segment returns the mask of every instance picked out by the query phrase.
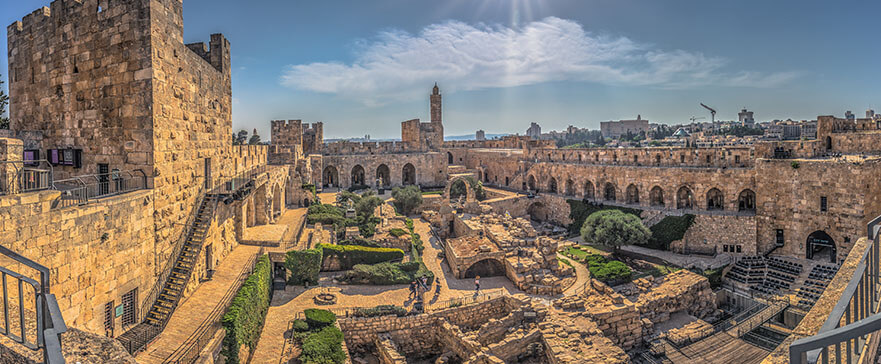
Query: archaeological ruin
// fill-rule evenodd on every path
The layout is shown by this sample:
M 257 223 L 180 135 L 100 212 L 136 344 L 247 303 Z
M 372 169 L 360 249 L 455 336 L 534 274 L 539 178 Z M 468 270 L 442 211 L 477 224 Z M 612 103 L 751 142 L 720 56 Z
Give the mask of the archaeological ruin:
M 313 362 L 315 347 L 342 347 L 333 363 L 779 363 L 876 356 L 878 347 L 879 257 L 878 218 L 881 213 L 881 125 L 877 120 L 818 116 L 816 140 L 766 141 L 734 147 L 557 148 L 553 142 L 518 135 L 469 141 L 444 141 L 442 94 L 437 83 L 427 91 L 430 121 L 403 120 L 399 142 L 324 141 L 324 127 L 337 128 L 333 121 L 271 120 L 271 143 L 239 146 L 232 141 L 231 43 L 221 34 L 212 34 L 207 42 L 183 44 L 182 0 L 55 0 L 8 26 L 10 129 L 0 131 L 0 251 L 4 316 L 0 323 L 0 362 L 152 363 Z M 605 250 L 577 237 L 588 213 L 611 209 L 636 215 L 651 234 L 650 243 Z M 409 215 L 396 206 L 410 190 L 418 204 Z

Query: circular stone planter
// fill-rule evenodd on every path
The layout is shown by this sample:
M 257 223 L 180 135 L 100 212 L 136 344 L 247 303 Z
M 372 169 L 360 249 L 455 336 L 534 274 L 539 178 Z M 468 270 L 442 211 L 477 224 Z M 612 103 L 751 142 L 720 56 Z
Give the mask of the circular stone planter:
M 329 293 L 318 293 L 313 299 L 316 304 L 321 305 L 331 305 L 336 304 L 337 300 L 337 298 L 335 294 Z

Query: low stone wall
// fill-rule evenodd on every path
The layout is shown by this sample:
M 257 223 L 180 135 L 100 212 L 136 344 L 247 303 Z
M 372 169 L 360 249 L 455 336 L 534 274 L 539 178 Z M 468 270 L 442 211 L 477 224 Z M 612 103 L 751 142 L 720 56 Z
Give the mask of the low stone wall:
M 716 298 L 710 287 L 709 282 L 705 277 L 696 274 L 687 270 L 681 270 L 669 274 L 660 279 L 648 282 L 643 284 L 644 293 L 640 294 L 635 304 L 641 318 L 646 319 L 655 324 L 667 321 L 671 313 L 683 311 L 701 319 L 716 311 Z
M 705 215 L 695 215 L 694 221 L 681 240 L 671 242 L 670 250 L 681 254 L 696 253 L 736 253 L 731 247 L 741 246 L 740 253 L 746 255 L 758 255 L 756 240 L 756 216 L 727 216 Z M 723 245 L 728 245 L 730 249 L 725 249 Z

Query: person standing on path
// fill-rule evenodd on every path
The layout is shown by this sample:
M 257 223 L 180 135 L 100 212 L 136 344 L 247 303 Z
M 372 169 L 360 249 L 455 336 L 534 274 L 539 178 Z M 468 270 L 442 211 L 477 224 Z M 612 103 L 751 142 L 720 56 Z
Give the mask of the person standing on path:
M 480 277 L 479 275 L 475 277 L 475 288 L 476 292 L 479 292 L 480 287 L 480 283 L 479 282 Z

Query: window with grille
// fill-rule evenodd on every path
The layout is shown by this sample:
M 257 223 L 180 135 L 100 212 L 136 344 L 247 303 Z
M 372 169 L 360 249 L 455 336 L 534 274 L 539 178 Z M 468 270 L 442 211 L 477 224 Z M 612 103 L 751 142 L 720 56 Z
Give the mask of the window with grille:
M 122 325 L 126 326 L 135 324 L 137 320 L 136 311 L 136 298 L 137 288 L 128 292 L 122 296 L 123 313 L 122 318 Z
M 820 201 L 820 210 L 821 212 L 825 212 L 828 210 L 827 201 L 827 197 L 823 196 L 821 196 Z
M 104 311 L 104 324 L 106 336 L 111 337 L 113 336 L 113 332 L 114 324 L 113 320 L 114 316 L 114 302 L 110 301 L 105 304 Z

